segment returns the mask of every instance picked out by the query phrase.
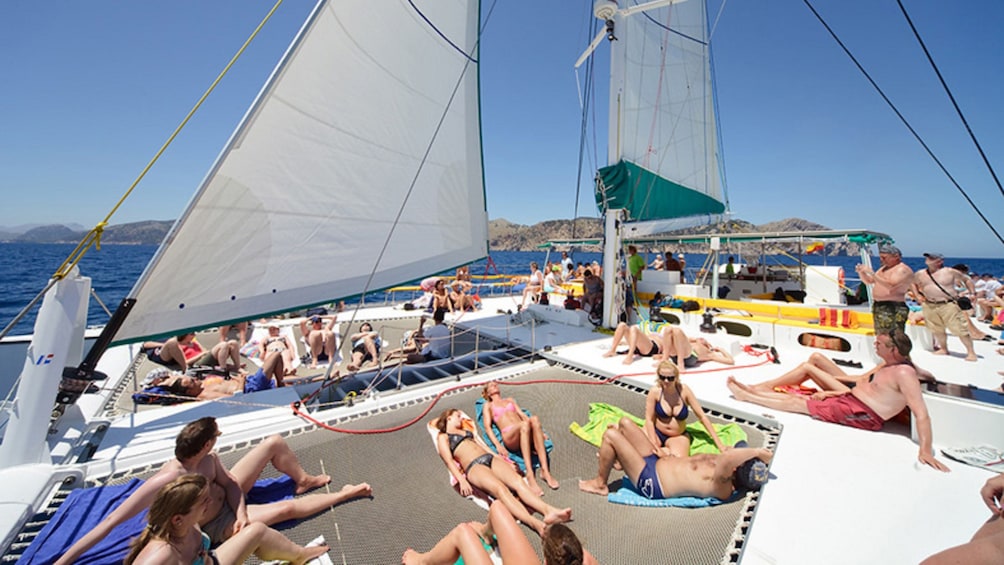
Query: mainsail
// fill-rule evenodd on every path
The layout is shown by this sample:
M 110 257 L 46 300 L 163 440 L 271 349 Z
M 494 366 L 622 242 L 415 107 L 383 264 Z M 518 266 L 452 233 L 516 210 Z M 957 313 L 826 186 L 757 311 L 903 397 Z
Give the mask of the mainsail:
M 487 230 L 481 147 L 478 78 L 479 5 L 474 0 L 412 0 L 408 2 L 320 1 L 130 295 L 138 301 L 115 339 L 128 341 L 279 312 L 389 287 L 486 256 Z
M 633 236 L 717 221 L 726 209 L 721 181 L 711 74 L 709 37 L 704 0 L 685 0 L 627 15 L 621 10 L 612 18 L 615 40 L 610 42 L 611 72 L 608 153 L 609 165 L 598 171 L 596 198 L 600 211 L 622 208 L 628 211 L 630 221 L 644 223 L 647 228 L 632 230 Z M 628 10 L 641 3 L 631 2 Z

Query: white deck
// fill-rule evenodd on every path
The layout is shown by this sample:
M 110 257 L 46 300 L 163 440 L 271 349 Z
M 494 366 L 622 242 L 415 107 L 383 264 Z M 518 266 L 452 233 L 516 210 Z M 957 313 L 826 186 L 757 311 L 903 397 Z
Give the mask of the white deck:
M 724 383 L 731 374 L 743 382 L 756 382 L 777 376 L 806 358 L 812 351 L 800 345 L 777 345 L 782 363 L 747 367 L 763 360 L 739 352 L 734 369 L 708 362 L 683 377 L 703 402 L 735 412 L 773 417 L 784 426 L 770 470 L 775 478 L 765 487 L 744 551 L 743 563 L 912 563 L 945 548 L 967 541 L 988 515 L 977 493 L 990 472 L 938 457 L 953 470 L 947 475 L 917 464 L 917 446 L 901 426 L 886 432 L 867 432 L 815 421 L 806 416 L 777 412 L 733 399 Z M 91 476 L 158 463 L 172 457 L 174 435 L 185 422 L 208 413 L 217 416 L 225 434 L 221 439 L 222 449 L 270 434 L 309 427 L 287 407 L 296 397 L 289 388 L 252 396 L 254 407 L 238 396 L 229 401 L 177 406 L 131 415 L 113 423 L 93 460 L 84 466 Z M 644 387 L 652 385 L 651 359 L 640 358 L 625 367 L 621 357 L 601 358 L 611 339 L 585 326 L 548 322 L 521 325 L 510 316 L 495 312 L 517 309 L 512 298 L 486 299 L 483 311 L 459 316 L 460 326 L 534 349 L 573 365 L 588 367 L 603 375 L 620 375 Z M 994 343 L 978 342 L 981 359 L 976 363 L 917 352 L 914 359 L 943 381 L 992 387 L 1001 383 L 996 371 L 1004 368 L 1004 356 L 996 355 Z M 326 419 L 382 408 L 405 397 L 419 397 L 457 383 L 447 382 L 368 399 L 353 406 L 322 412 Z M 369 308 L 358 317 L 369 319 L 416 317 L 419 313 L 385 308 Z M 103 359 L 101 369 L 119 375 L 127 354 L 119 347 Z M 709 339 L 736 352 L 740 344 L 752 342 L 717 333 Z M 524 369 L 518 367 L 471 377 L 477 382 Z M 582 468 L 575 477 L 558 477 L 569 487 L 595 470 Z M 994 445 L 1004 448 L 1004 425 L 983 432 L 999 439 Z M 836 354 L 868 364 L 870 354 Z M 992 410 L 992 422 L 1001 422 L 1001 409 Z M 9 508 L 11 515 L 24 513 L 23 505 Z M 936 430 L 935 451 L 942 447 Z M 833 547 L 835 541 L 852 549 Z M 338 316 L 347 320 L 350 312 Z

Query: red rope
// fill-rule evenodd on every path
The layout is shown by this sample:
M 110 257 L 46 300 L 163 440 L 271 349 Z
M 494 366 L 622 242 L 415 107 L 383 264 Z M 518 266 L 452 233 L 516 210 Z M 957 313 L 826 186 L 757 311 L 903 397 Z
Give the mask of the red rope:
M 411 420 L 395 427 L 358 430 L 342 428 L 330 425 L 320 421 L 301 409 L 302 402 L 290 404 L 294 414 L 325 430 L 349 434 L 364 435 L 370 435 L 396 432 L 409 427 L 426 417 L 442 397 L 448 393 L 469 388 L 484 386 L 485 383 L 468 383 L 450 387 L 438 393 L 421 413 Z M 655 374 L 655 370 L 633 373 L 622 373 L 609 378 L 593 381 L 586 381 L 567 379 L 538 379 L 519 382 L 506 382 L 506 386 L 521 386 L 543 384 L 605 385 L 626 377 L 645 376 Z M 767 355 L 763 361 L 746 365 L 733 366 L 687 371 L 688 375 L 698 373 L 708 373 L 729 370 L 737 370 L 757 367 L 772 362 L 772 358 L 768 351 L 753 351 L 751 355 L 760 356 Z M 313 398 L 317 393 L 306 398 Z

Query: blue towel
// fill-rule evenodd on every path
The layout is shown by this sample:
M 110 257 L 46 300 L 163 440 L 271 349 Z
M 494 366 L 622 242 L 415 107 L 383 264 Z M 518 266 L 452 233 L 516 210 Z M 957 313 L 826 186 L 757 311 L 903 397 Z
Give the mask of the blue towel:
M 143 482 L 138 479 L 133 479 L 126 484 L 73 490 L 22 556 L 18 563 L 49 564 L 54 562 L 76 541 L 96 526 L 106 516 L 130 496 Z M 143 511 L 121 524 L 78 559 L 75 564 L 98 565 L 121 564 L 128 553 L 130 540 L 138 535 L 146 525 L 147 510 Z M 246 497 L 247 504 L 259 504 L 292 498 L 295 492 L 295 482 L 285 475 L 280 478 L 259 480 Z M 292 524 L 296 521 L 290 521 L 283 524 Z
M 685 496 L 660 499 L 650 499 L 638 493 L 627 476 L 621 479 L 621 488 L 608 494 L 608 501 L 612 503 L 636 506 L 655 507 L 685 507 L 692 508 L 713 506 L 738 499 L 741 494 L 736 490 L 728 499 L 724 500 L 714 497 L 697 497 Z
M 483 408 L 486 401 L 482 397 L 476 401 L 475 410 L 475 419 L 483 440 L 490 448 L 494 450 L 494 446 L 483 425 Z M 526 473 L 526 465 L 520 453 L 509 450 L 509 457 L 519 468 L 521 472 Z M 493 422 L 492 431 L 499 443 L 504 443 L 501 431 Z M 545 438 L 544 445 L 548 456 L 553 448 L 553 444 L 549 438 Z M 533 462 L 533 468 L 536 469 L 540 467 L 539 456 L 535 454 L 532 456 Z M 529 411 L 523 410 L 528 417 L 531 415 Z

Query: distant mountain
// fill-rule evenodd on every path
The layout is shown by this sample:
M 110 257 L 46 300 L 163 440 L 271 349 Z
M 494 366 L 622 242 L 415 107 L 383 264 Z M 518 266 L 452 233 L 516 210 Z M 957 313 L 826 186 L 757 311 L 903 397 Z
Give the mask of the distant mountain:
M 501 218 L 489 221 L 489 249 L 503 251 L 531 251 L 549 240 L 564 239 L 593 239 L 602 237 L 603 224 L 600 218 L 585 218 L 543 221 L 530 226 L 517 224 Z M 145 221 L 108 226 L 102 237 L 102 243 L 113 244 L 160 244 L 172 225 L 174 221 Z M 748 222 L 736 219 L 724 223 L 673 232 L 669 235 L 704 233 L 733 233 L 826 230 L 830 228 L 802 219 L 790 218 L 757 226 Z M 63 225 L 34 226 L 20 234 L 4 231 L 12 228 L 0 228 L 0 242 L 49 243 L 79 243 L 86 230 Z M 827 251 L 829 255 L 857 254 L 858 246 L 854 244 L 829 244 Z M 785 252 L 795 254 L 799 251 L 796 244 L 774 244 L 766 247 L 765 251 L 769 253 Z M 707 251 L 704 246 L 690 244 L 673 247 L 672 252 L 702 253 Z
M 173 224 L 173 221 L 146 221 L 107 226 L 101 238 L 102 243 L 115 244 L 159 244 Z M 70 226 L 55 224 L 32 227 L 21 233 L 16 233 L 0 231 L 0 242 L 35 243 L 78 243 L 84 236 L 87 230 L 78 224 Z

